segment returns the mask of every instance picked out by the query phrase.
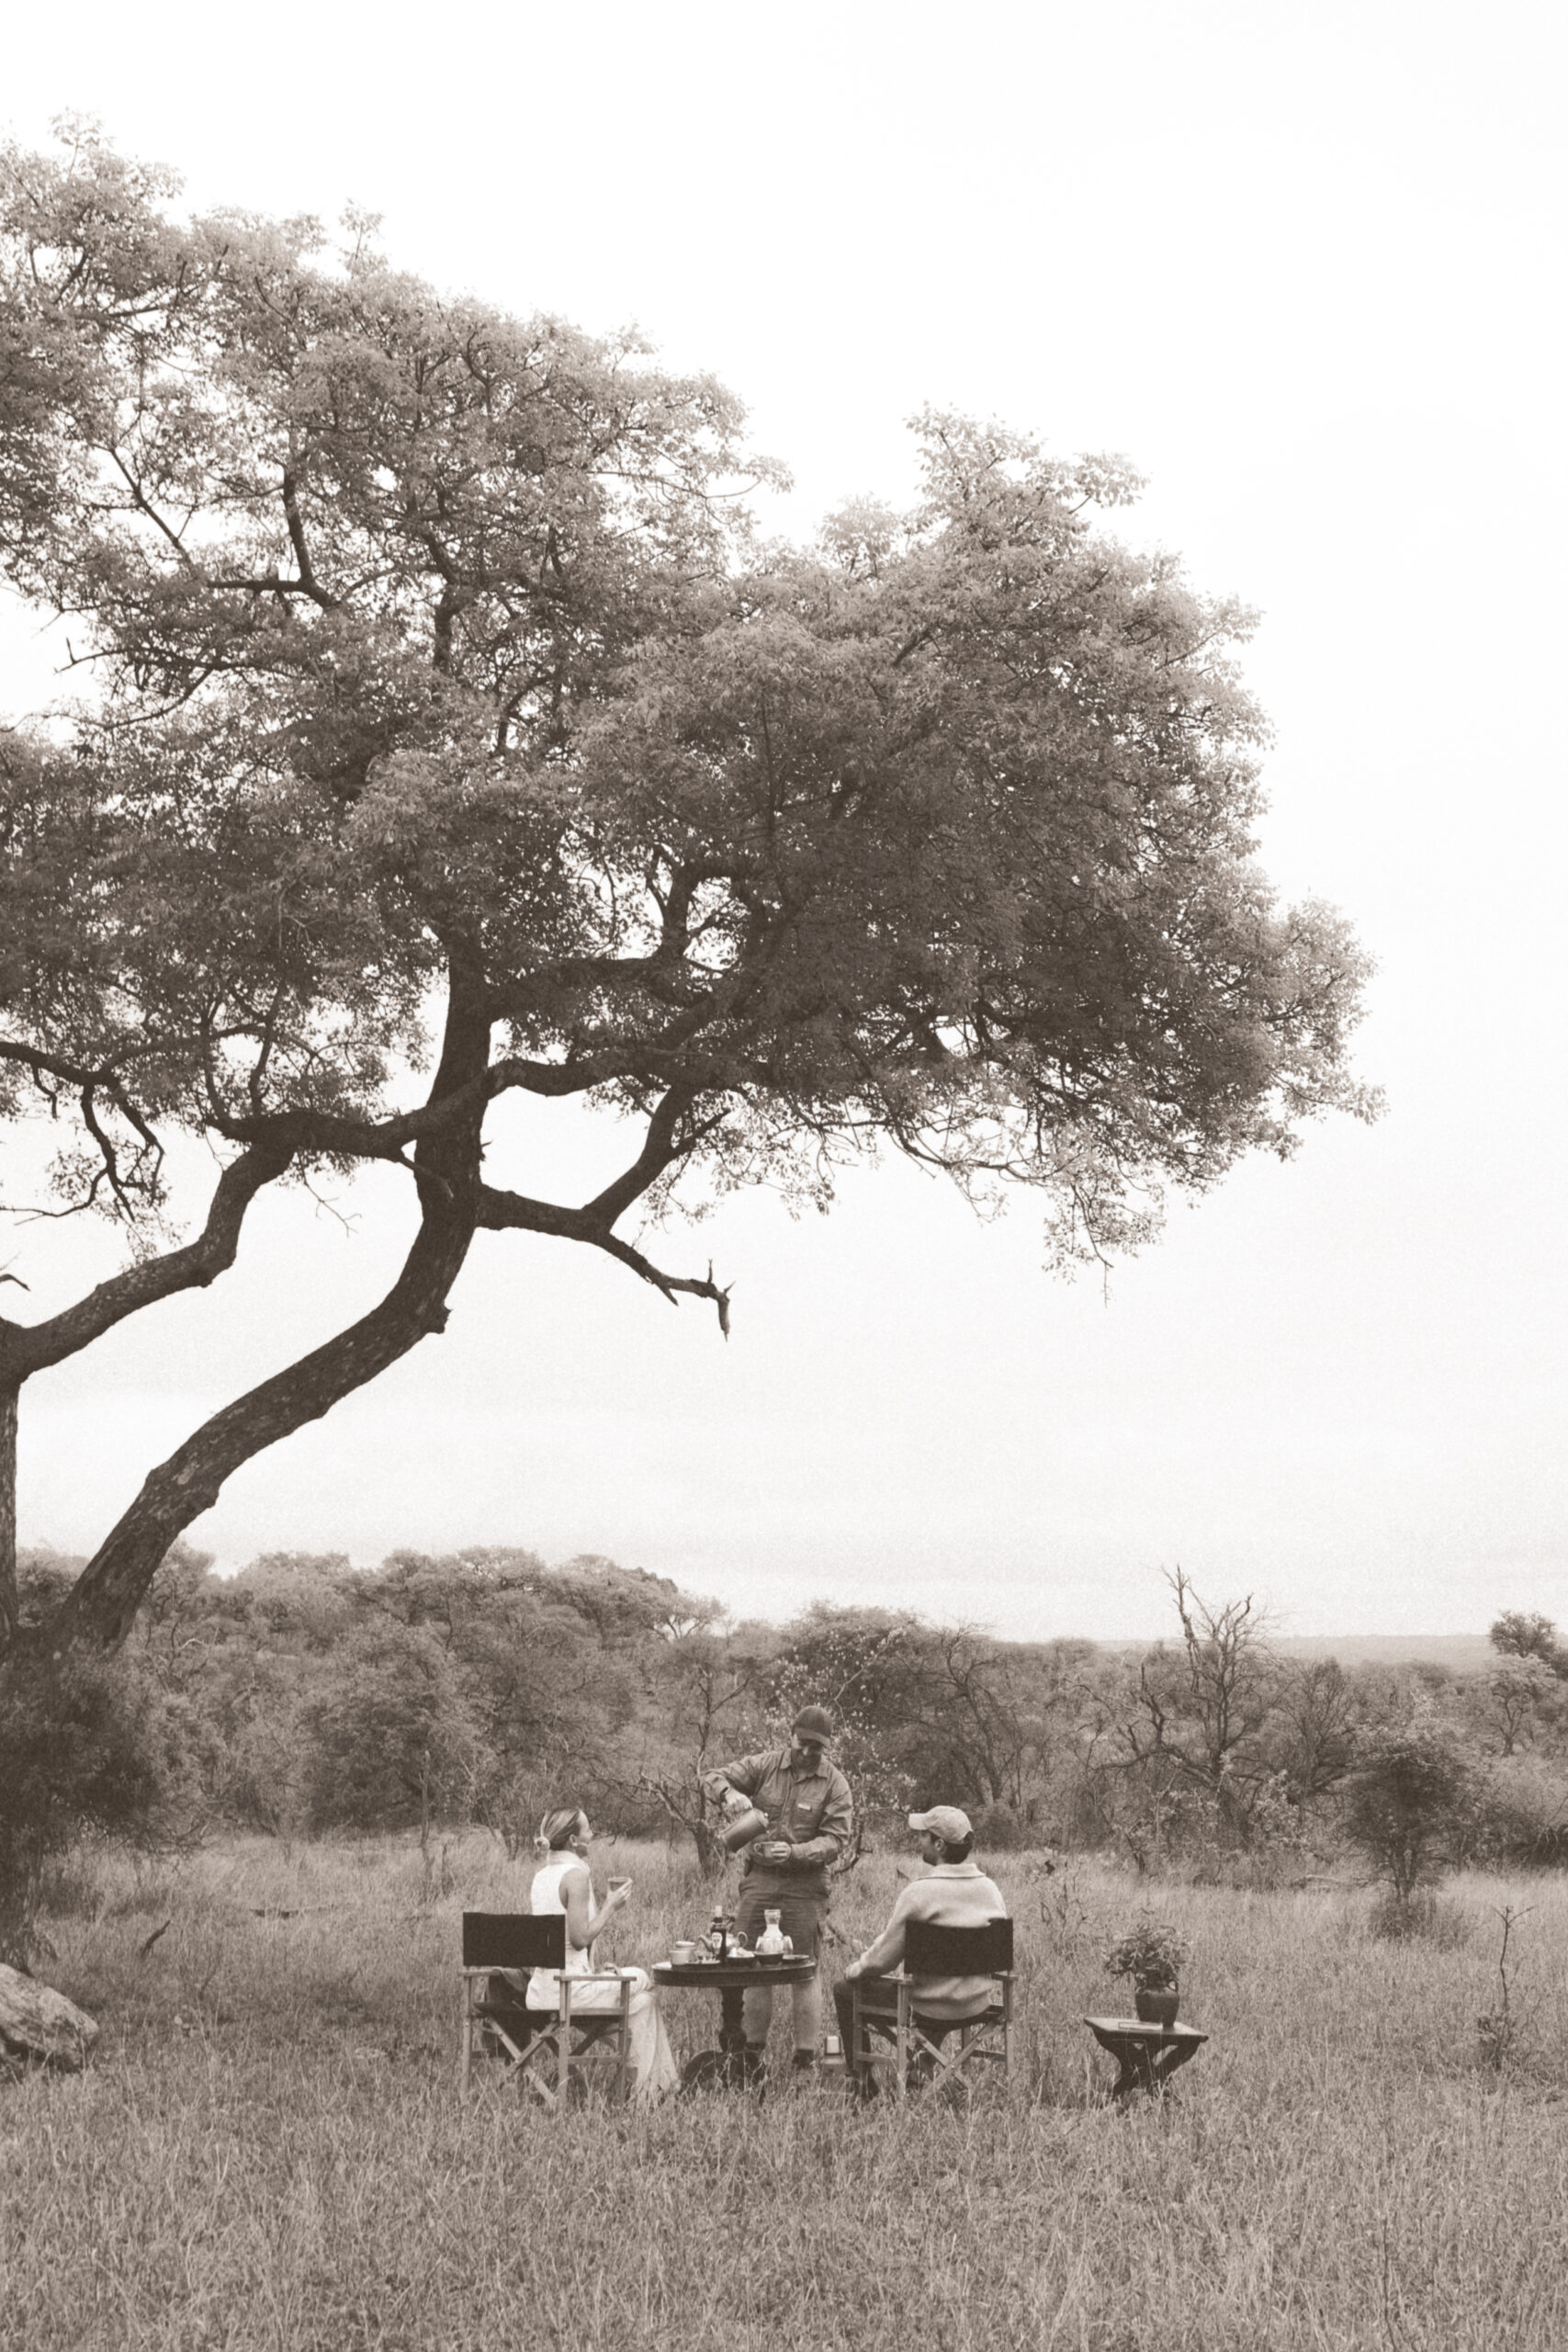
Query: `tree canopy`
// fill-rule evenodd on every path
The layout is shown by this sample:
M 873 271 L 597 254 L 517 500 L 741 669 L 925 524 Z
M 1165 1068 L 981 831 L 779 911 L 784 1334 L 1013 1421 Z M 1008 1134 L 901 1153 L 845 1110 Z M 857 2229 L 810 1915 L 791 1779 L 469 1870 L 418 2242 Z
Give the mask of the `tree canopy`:
M 337 251 L 314 220 L 173 215 L 174 183 L 77 129 L 58 156 L 6 152 L 0 191 L 0 560 L 12 588 L 59 626 L 73 695 L 53 716 L 0 733 L 0 1102 L 15 1119 L 43 1103 L 66 1127 L 58 1192 L 124 1228 L 125 1269 L 46 1319 L 0 1321 L 0 1587 L 13 1628 L 16 1401 L 25 1381 L 179 1289 L 220 1277 L 262 1187 L 383 1160 L 408 1170 L 410 1245 L 398 1280 L 370 1312 L 216 1414 L 151 1473 L 55 1614 L 52 1642 L 118 1643 L 164 1554 L 240 1464 L 371 1379 L 435 1329 L 477 1229 L 547 1233 L 606 1251 L 662 1291 L 729 1306 L 714 1276 L 662 1268 L 616 1229 L 635 1205 L 764 1181 L 825 1200 L 846 1157 L 891 1145 L 987 1196 L 1021 1184 L 1040 1193 L 1062 1254 L 1108 1253 L 1151 1232 L 1162 1187 L 1203 1188 L 1254 1146 L 1285 1152 L 1304 1118 L 1368 1103 L 1346 1069 L 1365 963 L 1341 920 L 1319 906 L 1280 910 L 1253 858 L 1263 724 L 1234 662 L 1249 616 L 1191 588 L 1174 559 L 1129 551 L 1102 525 L 1138 488 L 1122 461 L 1052 458 L 1031 439 L 943 414 L 920 419 L 921 500 L 907 515 L 861 503 L 801 548 L 758 538 L 745 501 L 778 471 L 747 453 L 740 406 L 711 379 L 664 373 L 643 344 L 438 293 L 389 266 L 362 220 Z M 566 1204 L 490 1185 L 481 1166 L 487 1113 L 509 1091 L 609 1106 L 636 1125 L 624 1173 L 592 1200 Z M 180 1132 L 209 1139 L 221 1168 L 205 1211 L 173 1197 L 165 1151 Z

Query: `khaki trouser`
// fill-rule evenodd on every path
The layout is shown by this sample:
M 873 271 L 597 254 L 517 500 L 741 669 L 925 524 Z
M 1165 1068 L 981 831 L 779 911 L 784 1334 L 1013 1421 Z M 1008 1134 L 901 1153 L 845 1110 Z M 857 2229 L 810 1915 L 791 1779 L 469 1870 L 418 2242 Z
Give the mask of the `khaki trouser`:
M 767 1873 L 753 1871 L 744 1880 L 735 1918 L 738 1929 L 752 1946 L 762 1928 L 765 1909 L 778 1908 L 782 1930 L 790 1937 L 795 1952 L 818 1957 L 821 1924 L 829 1905 L 826 1890 L 796 1883 L 770 1884 Z M 820 2043 L 821 2016 L 820 1967 L 796 1980 L 791 1987 L 795 2050 L 815 2055 Z M 759 2051 L 766 2044 L 772 2026 L 773 1996 L 773 1986 L 748 1987 L 744 1998 L 745 2032 L 748 2047 Z

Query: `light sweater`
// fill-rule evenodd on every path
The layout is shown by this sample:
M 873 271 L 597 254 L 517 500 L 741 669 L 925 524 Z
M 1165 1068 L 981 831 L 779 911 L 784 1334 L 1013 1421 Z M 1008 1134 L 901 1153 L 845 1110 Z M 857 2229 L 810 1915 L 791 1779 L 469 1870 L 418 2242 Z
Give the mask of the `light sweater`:
M 971 1859 L 961 1863 L 933 1865 L 923 1877 L 907 1883 L 899 1893 L 886 1927 L 859 1960 L 862 1973 L 885 1974 L 897 1968 L 904 1958 L 906 1923 L 912 1918 L 943 1926 L 974 1927 L 1008 1915 L 1006 1902 L 998 1887 Z M 995 1980 L 984 1977 L 919 1977 L 912 1979 L 915 2009 L 934 2018 L 960 2018 L 979 2014 L 995 1997 Z

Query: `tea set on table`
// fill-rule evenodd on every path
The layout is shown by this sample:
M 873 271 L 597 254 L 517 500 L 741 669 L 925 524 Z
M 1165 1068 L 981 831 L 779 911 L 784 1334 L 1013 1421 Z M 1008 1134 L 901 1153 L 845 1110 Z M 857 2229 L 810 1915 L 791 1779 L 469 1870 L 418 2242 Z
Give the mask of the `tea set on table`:
M 729 1915 L 716 1909 L 706 1933 L 699 1938 L 676 1941 L 670 1953 L 671 1963 L 676 1967 L 712 1964 L 735 1965 L 753 1961 L 793 1957 L 793 1939 L 782 1930 L 780 1909 L 765 1908 L 763 1928 L 750 1948 L 736 1928 Z

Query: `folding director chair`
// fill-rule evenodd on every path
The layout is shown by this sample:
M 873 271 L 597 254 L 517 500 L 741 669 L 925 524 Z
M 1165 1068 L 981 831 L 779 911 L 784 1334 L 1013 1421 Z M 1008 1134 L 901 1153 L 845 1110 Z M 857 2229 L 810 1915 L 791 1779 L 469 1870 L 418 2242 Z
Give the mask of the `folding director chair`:
M 462 1922 L 463 2007 L 459 2088 L 468 2093 L 475 2055 L 499 2062 L 505 2078 L 513 2078 L 558 2113 L 567 2107 L 572 2065 L 593 2045 L 608 2041 L 615 2053 L 615 2089 L 625 2089 L 630 2050 L 631 1978 L 612 1971 L 575 1976 L 566 1973 L 566 1923 L 564 1915 L 464 1913 Z M 525 1994 L 498 1971 L 527 1972 L 536 1969 L 558 1972 L 558 2007 L 556 2012 L 526 2007 Z M 617 1983 L 619 1998 L 615 2008 L 573 2013 L 573 2000 L 586 1984 Z
M 886 1978 L 852 1979 L 849 2067 L 864 2083 L 878 2058 L 873 2037 L 895 2046 L 893 2093 L 902 2098 L 913 2082 L 916 2086 L 947 2085 L 973 2093 L 974 2076 L 987 2064 L 1000 2065 L 1004 2081 L 1010 2075 L 1013 1986 L 1013 1921 L 1003 1917 L 975 1926 L 959 1927 L 911 1920 L 907 1925 L 902 1969 Z M 979 2015 L 952 2023 L 940 2042 L 928 2038 L 917 2015 L 913 1979 L 956 1976 L 991 1977 L 1000 1993 Z M 897 1997 L 893 2008 L 878 2004 L 876 1996 L 892 1991 Z

